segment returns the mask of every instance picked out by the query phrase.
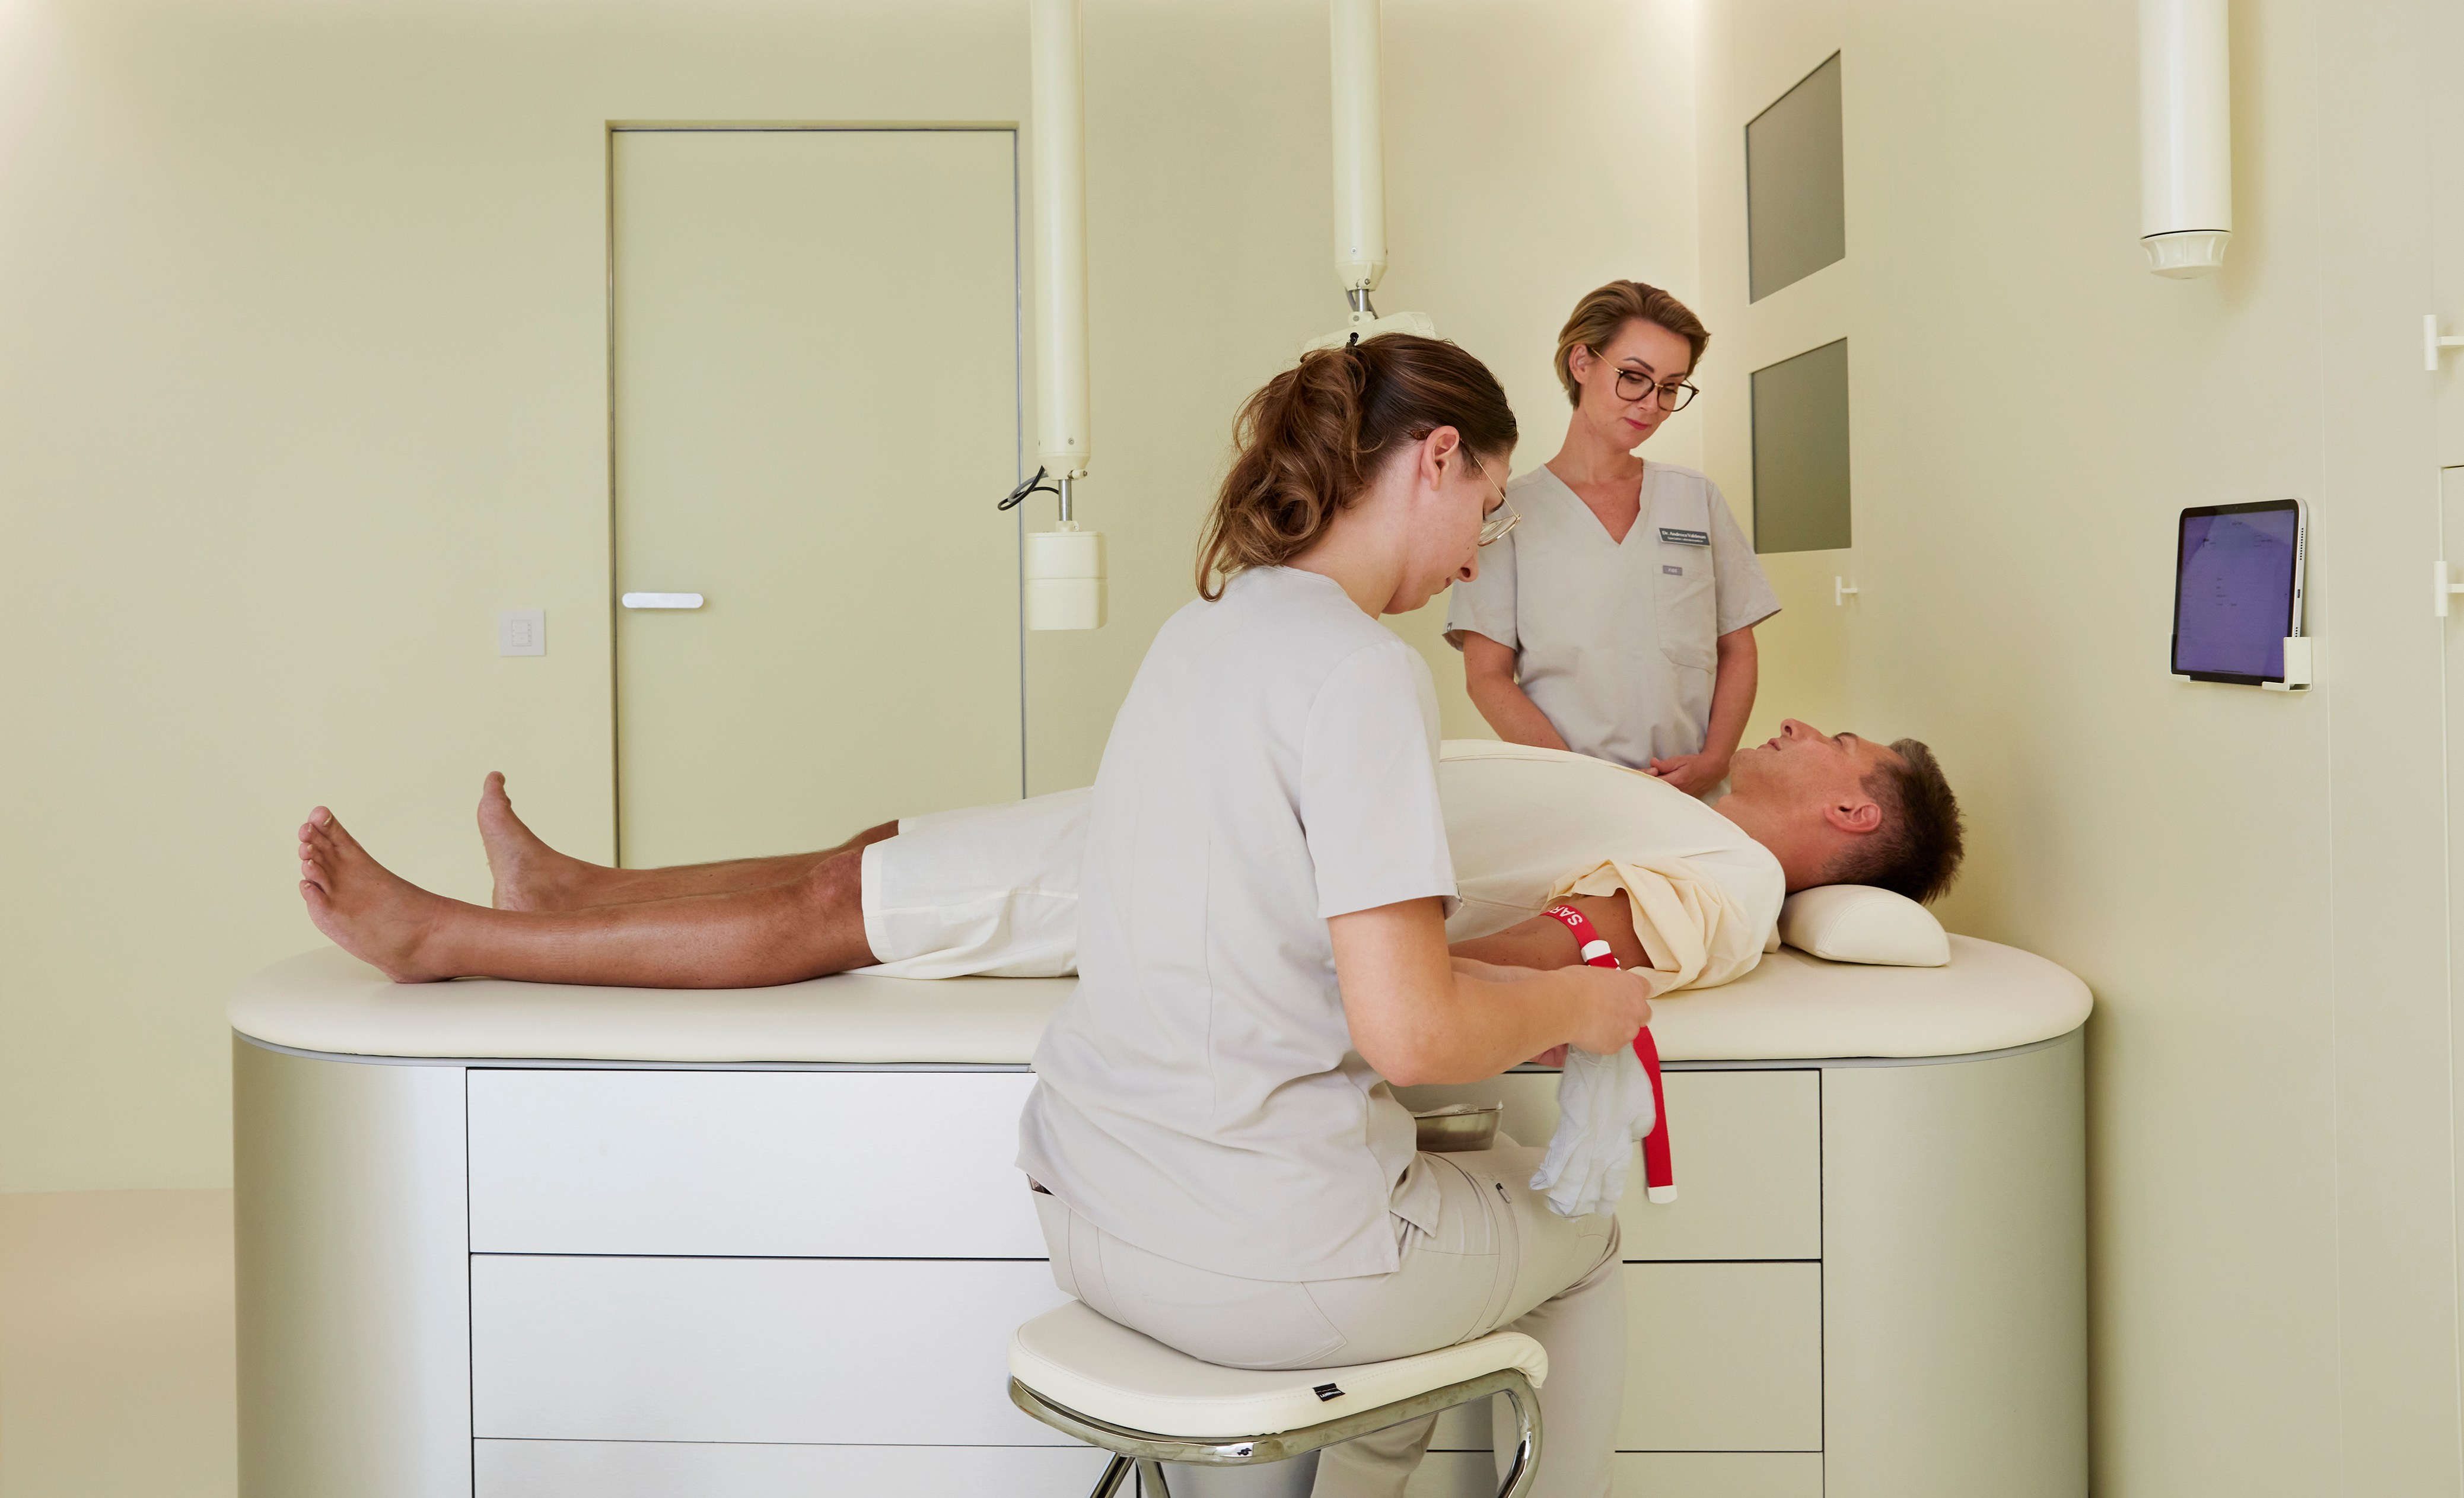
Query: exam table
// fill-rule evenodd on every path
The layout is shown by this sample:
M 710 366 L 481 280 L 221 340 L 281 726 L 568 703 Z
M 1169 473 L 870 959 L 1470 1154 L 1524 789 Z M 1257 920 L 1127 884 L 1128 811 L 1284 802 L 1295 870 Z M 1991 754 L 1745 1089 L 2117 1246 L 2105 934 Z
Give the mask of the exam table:
M 959 1491 L 1079 1498 L 1103 1457 L 1025 1417 L 1005 1397 L 1005 1346 L 1014 1326 L 1060 1303 L 1013 1150 L 1033 1046 L 1073 980 L 838 977 L 748 992 L 633 990 L 476 981 L 405 987 L 329 948 L 255 974 L 233 996 L 242 1490 L 254 1498 L 786 1498 L 786 1494 Z M 1739 982 L 1655 1002 L 1681 1200 L 1653 1206 L 1636 1183 L 1622 1211 L 1632 1347 L 1617 1483 L 1626 1498 L 2079 1498 L 2086 1491 L 2083 983 L 2053 963 L 2009 947 L 1955 936 L 1940 968 L 1844 966 L 1782 948 Z M 1410 1106 L 1504 1100 L 1506 1133 L 1536 1145 L 1554 1128 L 1554 1073 L 1527 1068 L 1483 1084 L 1401 1090 Z M 1458 1411 L 1441 1422 L 1414 1495 L 1492 1491 L 1485 1423 Z

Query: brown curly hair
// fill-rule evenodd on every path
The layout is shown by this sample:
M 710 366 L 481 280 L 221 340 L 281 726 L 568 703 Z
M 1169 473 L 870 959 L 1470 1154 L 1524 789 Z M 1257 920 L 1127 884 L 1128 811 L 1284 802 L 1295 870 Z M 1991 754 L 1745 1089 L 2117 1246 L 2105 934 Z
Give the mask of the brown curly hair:
M 1235 420 L 1235 458 L 1201 534 L 1196 572 L 1199 594 L 1211 601 L 1221 596 L 1222 581 L 1247 568 L 1282 564 L 1308 548 L 1366 491 L 1381 460 L 1400 444 L 1419 441 L 1442 427 L 1453 427 L 1469 452 L 1496 456 L 1511 450 L 1519 430 L 1502 387 L 1484 363 L 1450 341 L 1391 332 L 1350 346 L 1311 351 L 1250 397 Z

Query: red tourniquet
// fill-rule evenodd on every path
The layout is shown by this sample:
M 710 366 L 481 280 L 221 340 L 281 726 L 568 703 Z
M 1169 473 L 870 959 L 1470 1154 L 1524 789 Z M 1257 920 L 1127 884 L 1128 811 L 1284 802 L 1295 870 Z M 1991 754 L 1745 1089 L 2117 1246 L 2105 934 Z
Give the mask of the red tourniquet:
M 1648 1025 L 1636 1034 L 1633 1046 L 1652 1087 L 1655 1109 L 1654 1127 L 1641 1142 L 1648 1195 L 1653 1201 L 1674 1201 L 1675 1189 L 1660 1056 Z M 1583 960 L 1588 965 L 1614 969 L 1619 966 L 1610 947 L 1588 917 L 1571 906 L 1560 904 L 1551 907 L 1543 914 L 1566 926 L 1576 938 Z

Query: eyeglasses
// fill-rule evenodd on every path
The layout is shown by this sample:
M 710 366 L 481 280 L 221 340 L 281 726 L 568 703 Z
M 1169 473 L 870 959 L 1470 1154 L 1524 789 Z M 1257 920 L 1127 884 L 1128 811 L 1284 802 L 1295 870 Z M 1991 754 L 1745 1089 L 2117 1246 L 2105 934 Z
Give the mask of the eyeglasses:
M 1467 447 L 1463 450 L 1466 458 L 1485 480 L 1497 490 L 1499 502 L 1496 511 L 1485 516 L 1478 539 L 1478 546 L 1485 547 L 1502 539 L 1519 523 L 1520 514 L 1513 510 L 1503 486 L 1497 484 Z
M 1680 380 L 1655 384 L 1652 375 L 1620 367 L 1617 372 L 1615 386 L 1617 398 L 1627 401 L 1642 401 L 1647 393 L 1656 390 L 1658 403 L 1663 410 L 1672 413 L 1683 409 L 1699 392 L 1698 387 Z

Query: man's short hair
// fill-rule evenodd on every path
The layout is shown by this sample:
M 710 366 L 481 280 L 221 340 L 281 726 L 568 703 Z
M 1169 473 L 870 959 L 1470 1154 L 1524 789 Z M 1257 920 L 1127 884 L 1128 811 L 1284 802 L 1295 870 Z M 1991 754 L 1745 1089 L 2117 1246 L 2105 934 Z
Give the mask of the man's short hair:
M 1898 760 L 1876 768 L 1861 783 L 1884 813 L 1881 828 L 1859 840 L 1830 870 L 1833 882 L 1878 886 L 1925 904 L 1939 897 L 1952 884 L 1964 853 L 1962 819 L 1958 804 L 1930 748 L 1921 741 L 1903 738 L 1890 746 Z

